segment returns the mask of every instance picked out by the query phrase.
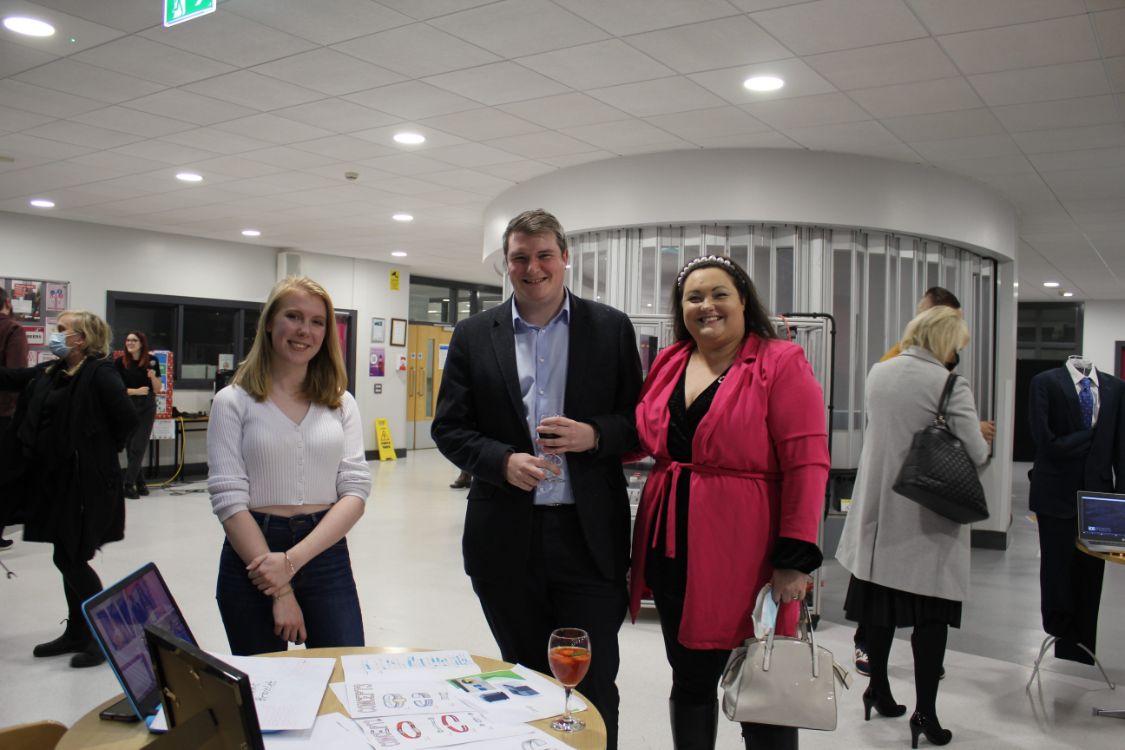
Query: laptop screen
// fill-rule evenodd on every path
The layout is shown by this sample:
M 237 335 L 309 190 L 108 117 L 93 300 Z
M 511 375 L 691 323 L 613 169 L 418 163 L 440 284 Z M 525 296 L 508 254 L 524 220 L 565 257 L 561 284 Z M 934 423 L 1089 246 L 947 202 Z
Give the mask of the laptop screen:
M 1125 495 L 1082 491 L 1078 493 L 1079 515 L 1079 537 L 1083 542 L 1101 545 L 1120 546 L 1125 550 Z
M 127 697 L 140 718 L 154 713 L 160 702 L 158 687 L 145 639 L 144 626 L 154 624 L 191 643 L 195 643 L 194 638 L 156 566 L 151 562 L 83 603 L 84 613 L 96 639 L 108 658 Z

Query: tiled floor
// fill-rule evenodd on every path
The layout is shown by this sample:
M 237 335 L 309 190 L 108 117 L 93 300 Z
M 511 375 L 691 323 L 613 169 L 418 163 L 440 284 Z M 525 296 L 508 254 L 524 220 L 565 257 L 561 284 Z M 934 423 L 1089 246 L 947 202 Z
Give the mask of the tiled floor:
M 962 631 L 953 631 L 939 701 L 940 716 L 958 748 L 1062 748 L 1125 748 L 1125 721 L 1091 717 L 1091 706 L 1125 706 L 1125 688 L 1110 692 L 1092 669 L 1048 659 L 1040 686 L 1029 695 L 1023 690 L 1042 635 L 1039 630 L 1036 535 L 1026 511 L 1026 486 L 1016 486 L 1011 547 L 1005 552 L 974 550 L 972 600 L 967 603 Z M 363 606 L 368 644 L 463 647 L 486 656 L 497 652 L 461 566 L 459 546 L 465 493 L 446 487 L 457 472 L 434 451 L 419 451 L 396 463 L 375 465 L 374 491 L 367 513 L 349 538 Z M 24 543 L 18 542 L 0 557 L 18 576 L 0 582 L 0 726 L 46 717 L 72 723 L 91 707 L 119 691 L 109 669 L 69 670 L 65 658 L 32 659 L 31 646 L 61 633 L 64 608 L 60 583 L 45 545 Z M 152 559 L 160 566 L 202 646 L 219 651 L 227 645 L 212 594 L 222 529 L 212 515 L 201 482 L 129 502 L 127 540 L 106 547 L 93 563 L 107 583 Z M 655 614 L 650 611 L 621 630 L 622 749 L 671 748 L 665 704 L 670 679 Z M 862 721 L 862 678 L 840 698 L 839 728 L 833 733 L 802 732 L 802 748 L 908 748 L 909 732 L 905 718 Z M 1108 566 L 1101 614 L 1100 655 L 1113 680 L 1125 682 L 1125 567 Z M 833 561 L 826 568 L 820 640 L 851 668 L 851 628 L 839 615 L 846 579 Z M 912 704 L 912 670 L 906 632 L 892 651 L 892 681 L 899 701 Z M 719 748 L 741 748 L 736 725 L 721 721 Z

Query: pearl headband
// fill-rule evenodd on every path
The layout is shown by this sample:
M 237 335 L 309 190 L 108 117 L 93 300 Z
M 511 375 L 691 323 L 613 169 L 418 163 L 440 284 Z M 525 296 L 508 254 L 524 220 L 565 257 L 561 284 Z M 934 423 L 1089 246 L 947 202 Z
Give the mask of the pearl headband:
M 705 262 L 713 262 L 718 263 L 726 267 L 734 278 L 738 278 L 735 268 L 729 259 L 723 256 L 709 255 L 693 259 L 686 264 L 678 275 L 676 284 L 678 289 L 682 289 L 684 280 L 696 267 Z

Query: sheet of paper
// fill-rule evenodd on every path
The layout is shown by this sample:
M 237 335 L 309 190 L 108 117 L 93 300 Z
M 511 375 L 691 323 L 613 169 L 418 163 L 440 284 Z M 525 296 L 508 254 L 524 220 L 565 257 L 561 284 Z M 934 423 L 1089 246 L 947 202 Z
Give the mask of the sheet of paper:
M 565 692 L 561 687 L 541 677 L 534 671 L 517 664 L 513 669 L 485 673 L 452 679 L 447 681 L 471 708 L 480 711 L 491 720 L 499 723 L 526 722 L 560 715 L 564 709 Z M 583 710 L 587 707 L 576 695 L 571 698 L 572 710 Z
M 399 682 L 344 682 L 344 704 L 352 718 L 405 715 L 409 714 L 460 711 L 469 707 L 460 699 L 465 695 L 463 691 L 446 682 L 436 681 Z
M 217 658 L 244 672 L 249 676 L 260 728 L 264 731 L 309 729 L 313 727 L 330 677 L 335 666 L 335 658 L 256 657 L 236 656 L 217 654 Z
M 492 739 L 460 745 L 457 750 L 575 750 L 572 746 L 535 727 L 528 727 L 528 732 L 518 736 Z
M 490 743 L 495 739 L 527 734 L 528 726 L 520 724 L 495 724 L 478 712 L 465 710 L 456 712 L 422 714 L 356 719 L 356 724 L 362 728 L 369 744 L 376 748 L 385 749 L 444 747 L 482 740 Z
M 414 680 L 442 680 L 480 672 L 481 668 L 473 660 L 470 654 L 463 650 L 353 655 L 341 657 L 346 682 L 361 682 L 379 680 L 400 682 Z
M 318 717 L 313 727 L 307 730 L 295 730 L 263 734 L 263 742 L 266 750 L 369 750 L 370 747 L 361 729 L 350 719 L 339 713 L 332 713 Z

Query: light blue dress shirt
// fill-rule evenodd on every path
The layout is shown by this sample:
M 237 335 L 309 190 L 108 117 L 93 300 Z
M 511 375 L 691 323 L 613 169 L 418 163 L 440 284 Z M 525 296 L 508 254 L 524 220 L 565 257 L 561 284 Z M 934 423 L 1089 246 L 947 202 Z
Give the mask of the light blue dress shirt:
M 521 318 L 513 297 L 512 309 L 517 369 L 526 422 L 533 441 L 537 438 L 536 427 L 544 417 L 564 414 L 569 348 L 569 333 L 570 299 L 568 291 L 561 310 L 544 326 L 531 325 Z M 565 454 L 562 465 L 562 481 L 541 481 L 535 491 L 534 504 L 539 505 L 574 504 Z

